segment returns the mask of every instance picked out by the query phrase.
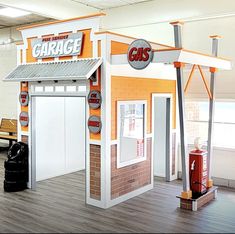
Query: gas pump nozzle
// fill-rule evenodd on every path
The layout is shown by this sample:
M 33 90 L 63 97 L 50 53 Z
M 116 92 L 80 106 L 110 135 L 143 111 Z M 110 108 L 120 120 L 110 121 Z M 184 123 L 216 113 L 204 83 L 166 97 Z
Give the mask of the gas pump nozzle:
M 191 165 L 191 171 L 193 171 L 195 167 L 195 160 L 194 160 Z

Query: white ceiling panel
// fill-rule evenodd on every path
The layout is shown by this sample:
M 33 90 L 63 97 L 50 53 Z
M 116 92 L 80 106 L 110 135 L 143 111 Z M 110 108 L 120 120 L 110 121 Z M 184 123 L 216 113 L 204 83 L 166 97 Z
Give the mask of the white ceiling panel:
M 0 16 L 0 29 L 4 28 L 11 27 L 19 25 L 23 25 L 31 23 L 43 21 L 48 21 L 53 19 L 45 17 L 35 14 L 32 13 L 32 14 L 27 15 L 14 18 L 9 17 L 1 15 Z M 0 5 L 0 9 L 6 8 L 5 7 Z
M 146 2 L 150 0 L 71 0 L 71 1 L 86 5 L 100 10 L 104 10 L 108 9 L 115 8 L 132 4 L 140 3 L 141 2 Z
M 134 4 L 137 3 L 151 1 L 149 0 L 123 0 L 123 2 L 126 2 L 130 4 Z

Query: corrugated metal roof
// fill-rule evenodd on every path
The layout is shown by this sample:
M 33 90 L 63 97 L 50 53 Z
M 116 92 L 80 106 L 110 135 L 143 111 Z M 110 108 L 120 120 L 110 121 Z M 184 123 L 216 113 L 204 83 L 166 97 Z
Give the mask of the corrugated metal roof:
M 102 63 L 102 58 L 95 58 L 93 59 L 84 59 L 68 61 L 51 62 L 45 63 L 36 63 L 32 64 L 20 65 L 13 70 L 4 80 L 7 81 L 34 81 L 57 80 L 74 80 L 89 79 Z

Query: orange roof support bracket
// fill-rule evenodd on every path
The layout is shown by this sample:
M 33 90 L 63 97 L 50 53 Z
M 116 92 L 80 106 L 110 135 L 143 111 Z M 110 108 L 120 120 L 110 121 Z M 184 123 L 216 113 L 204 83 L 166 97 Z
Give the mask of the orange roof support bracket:
M 213 73 L 218 72 L 218 69 L 214 67 L 210 67 L 209 70 L 212 74 Z
M 185 63 L 179 62 L 174 62 L 174 67 L 177 68 L 183 68 L 185 65 Z
M 198 68 L 202 79 L 207 92 L 210 99 L 212 99 L 212 95 L 209 87 L 206 80 L 200 65 L 198 65 L 194 64 L 190 73 L 188 80 L 184 89 L 185 94 L 187 91 L 192 78 L 196 67 L 197 66 Z M 212 69 L 214 68 L 210 68 L 210 72 L 211 70 Z M 214 69 L 216 69 L 215 67 Z
M 216 39 L 221 39 L 223 37 L 219 35 L 212 35 L 208 37 L 211 37 L 209 38 Z
M 184 22 L 182 21 L 173 21 L 169 23 L 172 25 L 184 25 Z
M 186 93 L 188 89 L 188 87 L 190 83 L 194 73 L 196 66 L 195 64 L 194 64 L 190 73 L 188 80 L 184 89 L 185 94 Z
M 212 99 L 212 95 L 209 88 L 204 75 L 200 65 L 197 65 L 201 75 L 203 82 L 207 92 L 210 99 Z

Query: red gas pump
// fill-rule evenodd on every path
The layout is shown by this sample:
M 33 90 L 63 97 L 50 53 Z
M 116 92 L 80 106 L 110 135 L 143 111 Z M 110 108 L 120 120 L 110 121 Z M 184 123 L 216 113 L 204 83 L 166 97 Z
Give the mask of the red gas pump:
M 208 177 L 207 170 L 207 151 L 199 149 L 195 149 L 197 150 L 192 150 L 189 154 L 189 161 L 190 169 L 189 167 L 190 183 L 190 190 L 191 188 L 193 198 L 197 198 L 206 193 L 207 191 L 207 181 Z

